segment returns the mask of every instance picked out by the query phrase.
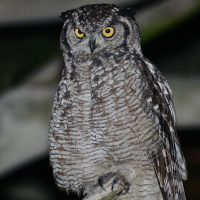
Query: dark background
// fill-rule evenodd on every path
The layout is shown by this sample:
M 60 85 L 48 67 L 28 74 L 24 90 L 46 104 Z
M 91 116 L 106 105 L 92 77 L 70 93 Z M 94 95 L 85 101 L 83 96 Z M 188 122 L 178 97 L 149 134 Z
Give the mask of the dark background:
M 63 65 L 62 58 L 62 54 L 59 48 L 59 37 L 63 21 L 52 16 L 51 18 L 41 18 L 44 20 L 10 21 L 0 24 L 0 89 L 1 93 L 0 98 L 0 109 L 1 113 L 0 122 L 0 165 L 4 164 L 8 167 L 0 168 L 0 199 L 5 200 L 18 200 L 27 199 L 33 200 L 76 199 L 80 199 L 74 194 L 67 195 L 63 192 L 57 189 L 53 179 L 52 170 L 49 165 L 48 152 L 48 127 L 55 90 L 58 83 Z M 168 16 L 168 21 L 161 23 L 155 20 L 148 25 L 143 26 L 142 13 L 148 13 L 155 15 L 157 10 L 155 9 L 165 1 L 153 1 L 133 1 L 132 5 L 129 1 L 124 3 L 125 6 L 133 6 L 137 11 L 136 17 L 141 28 L 142 42 L 142 48 L 144 55 L 152 61 L 160 70 L 168 80 L 174 92 L 176 109 L 178 118 L 177 130 L 182 148 L 188 167 L 189 177 L 187 181 L 183 181 L 187 198 L 193 200 L 200 199 L 200 123 L 198 112 L 200 105 L 200 62 L 200 31 L 199 27 L 200 15 L 200 9 L 196 9 L 195 6 L 199 6 L 198 1 L 194 1 L 194 8 L 189 10 L 189 6 L 179 17 L 178 12 L 182 9 L 177 8 L 177 14 L 175 7 L 171 10 L 166 6 L 167 15 L 163 13 L 164 17 Z M 40 122 L 45 125 L 46 132 L 36 137 L 32 134 L 32 143 L 29 144 L 29 137 L 33 128 L 22 136 L 18 146 L 22 147 L 26 143 L 23 148 L 14 148 L 17 142 L 16 138 L 12 135 L 19 133 L 24 128 L 26 121 L 21 123 L 18 127 L 11 129 L 6 128 L 13 126 L 12 121 L 7 126 L 3 123 L 12 119 L 12 116 L 22 116 L 22 113 L 28 119 L 32 120 L 31 116 L 34 115 L 34 119 L 42 115 L 44 120 Z M 16 115 L 15 104 L 18 104 L 17 96 L 22 89 L 27 86 L 29 92 L 34 94 L 33 84 L 35 88 L 45 89 L 51 92 L 46 97 L 48 102 L 46 107 L 41 108 L 35 104 L 40 104 L 40 98 L 33 102 L 27 97 L 22 110 L 17 110 L 20 114 Z M 44 70 L 54 58 L 58 60 L 55 72 L 48 80 Z M 30 114 L 30 110 L 35 110 L 35 106 L 38 113 Z M 25 98 L 26 94 L 20 93 L 20 98 Z M 6 104 L 12 100 L 13 108 L 10 108 L 10 104 Z M 42 143 L 42 138 L 46 138 L 47 143 Z M 29 115 L 24 111 L 25 107 L 29 110 Z M 41 78 L 47 80 L 46 82 L 40 82 Z M 184 5 L 185 1 L 180 1 L 180 7 L 183 3 Z M 60 12 L 69 9 L 61 8 Z M 6 120 L 4 116 L 10 116 Z M 30 146 L 34 150 L 28 150 Z M 14 130 L 12 134 L 9 130 Z M 37 148 L 42 146 L 43 144 L 44 148 Z M 83 4 L 87 4 L 86 0 Z M 31 152 L 35 152 L 32 156 Z M 8 156 L 13 155 L 13 158 Z

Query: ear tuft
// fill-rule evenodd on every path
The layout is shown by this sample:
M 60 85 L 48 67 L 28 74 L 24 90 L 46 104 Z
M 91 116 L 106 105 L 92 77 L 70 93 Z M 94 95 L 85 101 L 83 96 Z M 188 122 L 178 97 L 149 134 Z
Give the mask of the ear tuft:
M 59 17 L 65 20 L 66 18 L 66 12 L 62 12 L 60 16 Z
M 137 11 L 133 8 L 131 7 L 129 8 L 121 8 L 119 12 L 120 15 L 125 17 L 126 16 L 134 17 L 134 16 L 136 12 Z
M 65 20 L 72 14 L 73 10 L 67 10 L 69 11 L 62 12 L 60 16 L 59 17 L 63 19 L 64 20 Z

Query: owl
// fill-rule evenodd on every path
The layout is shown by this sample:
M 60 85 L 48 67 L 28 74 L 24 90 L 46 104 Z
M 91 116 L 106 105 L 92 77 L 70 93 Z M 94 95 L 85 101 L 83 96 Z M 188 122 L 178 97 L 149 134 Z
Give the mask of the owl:
M 110 181 L 109 189 L 111 193 L 115 190 L 116 185 L 120 183 L 122 190 L 115 194 L 115 199 L 137 200 L 142 199 L 163 200 L 182 200 L 186 199 L 182 181 L 187 179 L 187 169 L 175 127 L 176 121 L 174 106 L 172 100 L 172 91 L 167 81 L 160 72 L 143 54 L 141 50 L 141 42 L 138 26 L 135 20 L 133 9 L 123 8 L 107 4 L 92 4 L 64 12 L 60 16 L 65 20 L 61 33 L 60 42 L 65 64 L 60 82 L 57 89 L 53 106 L 49 132 L 50 161 L 57 186 L 67 191 L 71 191 L 89 196 L 95 191 L 104 190 L 104 185 Z

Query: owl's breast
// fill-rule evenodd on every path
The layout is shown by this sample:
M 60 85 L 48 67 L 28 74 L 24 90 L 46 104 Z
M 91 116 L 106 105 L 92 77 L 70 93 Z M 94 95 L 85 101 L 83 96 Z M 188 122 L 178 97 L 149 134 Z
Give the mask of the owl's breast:
M 56 171 L 55 176 L 59 186 L 75 190 L 80 190 L 82 183 L 96 183 L 97 177 L 107 168 L 118 165 L 121 163 L 128 163 L 134 166 L 138 165 L 142 162 L 148 166 L 149 160 L 146 154 L 145 141 L 150 141 L 149 139 L 155 128 L 145 112 L 148 110 L 145 106 L 145 94 L 147 84 L 142 67 L 140 65 L 140 61 L 133 52 L 120 51 L 116 51 L 93 56 L 82 62 L 78 61 L 72 63 L 67 66 L 67 73 L 64 73 L 61 81 L 58 87 L 54 103 L 52 119 L 50 125 L 50 158 L 52 165 Z M 63 166 L 58 168 L 54 166 Z
M 148 89 L 144 74 L 143 68 L 140 66 L 141 62 L 138 58 L 138 56 L 132 52 L 118 51 L 113 53 L 111 52 L 94 59 L 91 74 L 91 114 L 93 133 L 97 143 L 102 143 L 110 153 L 115 161 L 123 161 L 133 159 L 135 163 L 141 161 L 141 155 L 146 153 L 143 142 L 149 139 L 150 135 L 149 133 L 153 133 L 154 128 L 146 112 L 148 109 L 146 106 L 145 91 Z

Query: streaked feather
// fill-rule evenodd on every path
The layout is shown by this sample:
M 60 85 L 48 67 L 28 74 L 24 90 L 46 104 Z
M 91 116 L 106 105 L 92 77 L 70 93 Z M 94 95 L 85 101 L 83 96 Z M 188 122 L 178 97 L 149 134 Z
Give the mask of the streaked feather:
M 187 174 L 186 163 L 181 150 L 179 141 L 177 133 L 175 128 L 176 122 L 175 110 L 172 99 L 172 91 L 166 79 L 162 75 L 156 67 L 147 59 L 143 57 L 145 63 L 153 77 L 153 86 L 154 84 L 152 95 L 153 93 L 152 99 L 154 99 L 153 105 L 149 104 L 149 105 L 156 114 L 159 121 L 159 128 L 160 142 L 157 146 L 157 152 L 150 151 L 150 156 L 154 164 L 154 168 L 162 191 L 163 197 L 165 200 L 169 200 L 178 199 L 182 200 L 186 199 L 183 187 L 182 180 L 187 180 Z M 155 105 L 159 105 L 157 107 L 155 110 Z

